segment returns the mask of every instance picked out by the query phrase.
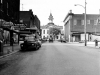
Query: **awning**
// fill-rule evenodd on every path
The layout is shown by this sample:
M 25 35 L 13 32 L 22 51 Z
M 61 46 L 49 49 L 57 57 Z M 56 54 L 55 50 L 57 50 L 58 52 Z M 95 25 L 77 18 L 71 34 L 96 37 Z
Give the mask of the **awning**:
M 2 30 L 5 30 L 13 32 L 19 34 L 19 31 L 13 30 L 9 29 L 11 28 L 2 27 L 4 26 L 0 27 L 4 29 Z
M 20 31 L 19 34 L 32 34 L 32 32 L 26 31 Z

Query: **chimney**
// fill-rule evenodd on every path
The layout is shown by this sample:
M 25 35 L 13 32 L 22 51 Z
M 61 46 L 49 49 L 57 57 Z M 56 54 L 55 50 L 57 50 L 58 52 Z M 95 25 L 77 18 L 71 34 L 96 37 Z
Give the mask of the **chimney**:
M 69 13 L 72 13 L 72 10 L 70 10 Z
M 29 9 L 30 12 L 33 13 L 32 9 Z
M 32 9 L 29 9 L 30 12 L 32 12 Z

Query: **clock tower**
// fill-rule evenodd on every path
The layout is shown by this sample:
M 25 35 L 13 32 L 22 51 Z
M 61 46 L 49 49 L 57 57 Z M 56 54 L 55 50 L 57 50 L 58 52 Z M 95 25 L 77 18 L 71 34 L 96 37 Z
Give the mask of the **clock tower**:
M 50 13 L 50 15 L 48 19 L 50 23 L 53 23 L 53 19 L 54 19 L 52 15 L 52 13 Z

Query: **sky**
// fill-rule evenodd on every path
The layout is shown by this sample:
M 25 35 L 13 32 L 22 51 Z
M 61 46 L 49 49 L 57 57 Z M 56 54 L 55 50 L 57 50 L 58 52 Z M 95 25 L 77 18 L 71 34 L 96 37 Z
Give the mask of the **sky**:
M 74 6 L 75 4 L 79 4 L 83 6 L 85 6 L 85 0 L 20 0 L 20 10 L 27 11 L 30 9 L 32 9 L 33 13 L 33 14 L 37 15 L 40 20 L 41 24 L 41 26 L 45 25 L 49 22 L 48 17 L 49 19 L 50 12 L 51 12 L 54 18 L 54 21 L 53 21 L 55 24 L 60 26 L 61 24 L 61 26 L 64 25 L 63 21 L 68 13 L 70 9 L 71 10 L 73 10 L 71 11 L 75 14 L 83 14 L 85 10 L 84 9 L 83 7 L 79 6 Z M 100 0 L 86 0 L 87 3 L 86 8 L 87 14 L 100 14 L 99 10 L 100 8 Z

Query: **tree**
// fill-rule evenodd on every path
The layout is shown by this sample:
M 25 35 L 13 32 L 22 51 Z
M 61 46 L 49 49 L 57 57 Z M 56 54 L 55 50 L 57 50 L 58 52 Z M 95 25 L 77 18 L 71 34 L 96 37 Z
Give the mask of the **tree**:
M 60 34 L 61 32 L 61 30 L 57 28 L 50 28 L 49 31 L 49 33 L 55 35 L 56 36 Z

